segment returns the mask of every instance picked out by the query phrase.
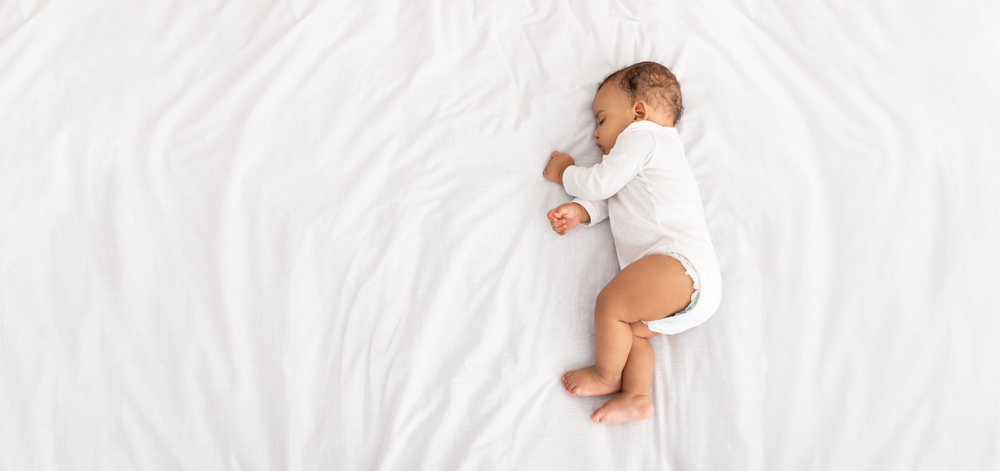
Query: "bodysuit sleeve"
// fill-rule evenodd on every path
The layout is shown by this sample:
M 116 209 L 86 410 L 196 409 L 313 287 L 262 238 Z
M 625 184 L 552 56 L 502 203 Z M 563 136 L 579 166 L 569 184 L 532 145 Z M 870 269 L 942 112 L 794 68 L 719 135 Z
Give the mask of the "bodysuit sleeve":
M 590 222 L 581 224 L 583 227 L 590 227 L 602 221 L 608 217 L 608 201 L 606 200 L 591 201 L 577 197 L 572 202 L 577 203 L 584 207 L 590 216 Z
M 648 130 L 636 129 L 627 129 L 619 135 L 613 148 L 603 159 L 603 161 L 589 168 L 574 166 L 567 167 L 563 174 L 563 182 L 566 192 L 570 195 L 592 201 L 606 200 L 626 186 L 646 164 L 655 151 L 655 139 Z

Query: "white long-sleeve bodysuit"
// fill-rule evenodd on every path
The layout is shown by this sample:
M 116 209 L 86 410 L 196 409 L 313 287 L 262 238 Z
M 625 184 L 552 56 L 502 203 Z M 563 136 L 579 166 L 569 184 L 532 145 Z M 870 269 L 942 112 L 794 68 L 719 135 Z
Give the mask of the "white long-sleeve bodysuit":
M 693 265 L 696 293 L 689 309 L 683 313 L 647 323 L 651 330 L 666 334 L 675 334 L 701 324 L 715 312 L 721 299 L 722 284 L 719 264 L 708 231 L 698 187 L 675 128 L 661 126 L 650 121 L 640 120 L 629 125 L 618 137 L 614 146 L 601 163 L 589 168 L 570 166 L 564 171 L 563 180 L 566 191 L 587 210 L 591 218 L 588 227 L 609 218 L 621 269 L 641 258 L 653 254 L 669 255 Z

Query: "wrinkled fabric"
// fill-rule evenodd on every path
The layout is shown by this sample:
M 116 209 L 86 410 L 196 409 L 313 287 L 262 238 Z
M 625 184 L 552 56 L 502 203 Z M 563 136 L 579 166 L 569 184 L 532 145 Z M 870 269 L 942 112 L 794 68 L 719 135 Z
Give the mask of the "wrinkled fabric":
M 409 469 L 988 470 L 1000 468 L 999 300 L 1000 224 L 1000 121 L 998 6 L 993 2 L 662 2 L 622 0 L 577 2 L 423 1 L 154 2 L 15 0 L 0 5 L 0 469 Z M 726 290 L 718 310 L 706 323 L 678 335 L 655 337 L 654 417 L 625 425 L 595 426 L 588 416 L 609 398 L 569 396 L 558 381 L 563 372 L 592 364 L 595 297 L 619 269 L 607 224 L 557 236 L 545 213 L 572 198 L 540 175 L 553 149 L 571 154 L 581 166 L 599 162 L 589 108 L 598 84 L 612 71 L 646 59 L 666 64 L 681 82 L 686 112 L 677 127 L 698 184 Z

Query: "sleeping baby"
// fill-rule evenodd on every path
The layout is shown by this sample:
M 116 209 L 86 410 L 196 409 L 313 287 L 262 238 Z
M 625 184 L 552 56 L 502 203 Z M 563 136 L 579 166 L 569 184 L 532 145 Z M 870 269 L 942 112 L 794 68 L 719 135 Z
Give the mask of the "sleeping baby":
M 567 393 L 586 396 L 621 394 L 605 403 L 590 418 L 600 424 L 645 420 L 653 414 L 654 407 L 649 395 L 654 371 L 654 352 L 649 339 L 659 334 L 676 334 L 702 323 L 716 311 L 720 301 L 722 285 L 718 261 L 708 231 L 697 184 L 685 156 L 683 145 L 674 126 L 683 113 L 680 85 L 668 68 L 654 62 L 642 62 L 614 72 L 600 85 L 593 102 L 596 143 L 604 155 L 603 161 L 589 168 L 578 167 L 570 156 L 555 151 L 542 175 L 564 187 L 576 199 L 547 212 L 553 230 L 562 236 L 579 223 L 589 227 L 609 218 L 621 270 L 597 296 L 595 312 L 596 364 L 567 373 L 561 378 Z

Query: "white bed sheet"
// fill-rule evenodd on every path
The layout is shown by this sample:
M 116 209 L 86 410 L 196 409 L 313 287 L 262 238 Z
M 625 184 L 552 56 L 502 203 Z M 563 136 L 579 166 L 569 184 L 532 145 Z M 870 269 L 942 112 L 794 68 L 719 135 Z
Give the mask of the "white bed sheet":
M 425 1 L 149 2 L 16 0 L 0 3 L 0 469 L 414 469 L 987 470 L 1000 468 L 1000 275 L 1000 138 L 998 5 L 994 2 L 667 2 Z M 726 285 L 722 306 L 705 325 L 675 336 L 656 337 L 655 416 L 644 422 L 600 427 L 587 418 L 606 398 L 571 397 L 562 390 L 559 376 L 592 361 L 594 297 L 618 270 L 607 223 L 556 236 L 544 212 L 571 198 L 540 176 L 551 150 L 569 152 L 584 166 L 598 162 L 589 109 L 597 84 L 611 71 L 643 59 L 668 65 L 681 80 L 687 112 L 678 127 L 701 190 Z

